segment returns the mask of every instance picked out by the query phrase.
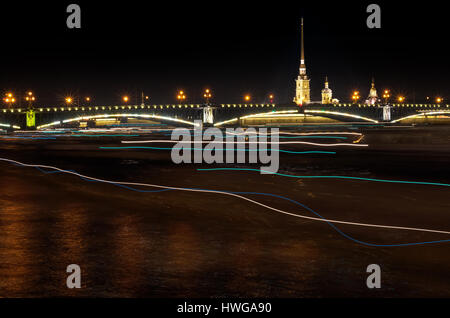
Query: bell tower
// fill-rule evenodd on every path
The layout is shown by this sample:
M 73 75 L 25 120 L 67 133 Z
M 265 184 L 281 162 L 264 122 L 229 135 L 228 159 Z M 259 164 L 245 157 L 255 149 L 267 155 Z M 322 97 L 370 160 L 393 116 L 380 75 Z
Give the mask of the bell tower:
M 301 57 L 300 62 L 299 75 L 296 80 L 296 94 L 294 98 L 294 101 L 298 106 L 310 103 L 310 81 L 306 75 L 306 71 L 304 51 L 304 46 L 303 17 L 301 20 Z
M 325 82 L 325 86 L 323 90 L 322 88 L 322 104 L 331 104 L 332 102 L 332 91 L 329 87 L 328 78 L 326 75 Z

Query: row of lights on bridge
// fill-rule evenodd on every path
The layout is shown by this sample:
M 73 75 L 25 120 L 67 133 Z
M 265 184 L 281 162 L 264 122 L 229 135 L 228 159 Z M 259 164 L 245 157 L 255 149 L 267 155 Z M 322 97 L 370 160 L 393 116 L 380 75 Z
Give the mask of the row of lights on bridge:
M 10 108 L 17 101 L 13 93 L 10 92 L 5 94 L 3 100 Z M 185 102 L 187 98 L 186 93 L 182 90 L 177 92 L 176 98 L 179 103 Z M 32 104 L 36 99 L 33 93 L 30 91 L 25 94 L 25 100 L 29 102 L 29 105 L 31 108 Z M 203 97 L 208 104 L 213 95 L 210 89 L 206 89 L 203 94 Z M 354 91 L 350 99 L 355 103 L 359 103 L 360 95 L 359 91 Z M 384 90 L 382 97 L 387 104 L 391 96 L 390 90 Z M 68 95 L 65 99 L 65 102 L 68 106 L 74 102 L 74 98 Z M 243 100 L 246 102 L 250 102 L 252 98 L 250 94 L 243 95 Z M 397 97 L 397 101 L 401 103 L 405 102 L 406 98 L 401 95 Z M 126 95 L 122 97 L 122 101 L 126 104 L 130 101 L 130 98 Z M 268 96 L 271 104 L 274 102 L 274 94 L 269 94 Z M 439 104 L 445 100 L 441 97 L 436 97 L 435 101 Z M 85 102 L 90 103 L 91 99 L 90 97 L 84 97 Z M 149 100 L 149 96 L 142 97 L 146 99 L 144 100 Z M 427 100 L 431 99 L 428 96 Z

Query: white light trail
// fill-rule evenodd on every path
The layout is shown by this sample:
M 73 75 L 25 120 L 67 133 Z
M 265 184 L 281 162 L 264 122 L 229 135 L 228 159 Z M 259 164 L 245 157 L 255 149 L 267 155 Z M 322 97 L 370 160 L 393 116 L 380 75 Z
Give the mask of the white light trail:
M 208 144 L 213 142 L 216 143 L 221 143 L 221 142 L 229 144 L 238 144 L 257 143 L 257 141 L 210 141 L 203 140 L 199 141 L 193 141 L 171 140 L 159 140 L 141 140 L 125 141 L 121 141 L 121 143 L 128 144 L 133 144 L 156 143 L 178 143 L 182 144 L 186 143 L 187 144 L 200 143 L 204 144 L 208 143 Z M 273 143 L 282 144 L 301 144 L 314 146 L 329 147 L 341 146 L 360 147 L 368 147 L 368 144 L 341 143 L 326 144 L 322 143 L 318 143 L 299 141 L 286 141 L 274 142 L 268 141 L 267 144 L 275 144 Z
M 278 134 L 281 135 L 296 135 L 300 136 L 307 135 L 352 135 L 361 136 L 362 134 L 363 133 L 351 132 L 315 132 L 301 133 L 289 132 L 279 131 Z M 225 131 L 226 134 L 235 135 L 255 134 L 264 135 L 270 135 L 275 134 L 274 132 L 260 133 L 253 131 L 244 132 L 240 133 L 236 133 Z

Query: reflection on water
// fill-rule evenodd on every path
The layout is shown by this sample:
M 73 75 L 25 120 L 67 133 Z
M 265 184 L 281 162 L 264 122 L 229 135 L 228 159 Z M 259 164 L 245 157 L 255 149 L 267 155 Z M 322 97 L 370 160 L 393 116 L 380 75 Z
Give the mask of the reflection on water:
M 53 240 L 59 243 L 55 247 L 54 259 L 51 260 L 51 264 L 58 264 L 59 273 L 64 273 L 68 264 L 76 264 L 82 266 L 87 263 L 85 259 L 86 250 L 89 244 L 87 235 L 88 215 L 85 208 L 82 204 L 75 202 L 68 201 L 66 204 L 60 205 L 54 214 L 55 221 L 50 234 Z M 66 289 L 66 279 L 65 275 L 52 276 L 54 280 L 59 282 L 61 289 Z M 85 287 L 89 282 L 89 275 L 83 275 L 82 286 Z
M 259 233 L 256 238 L 251 232 L 229 231 L 215 233 L 199 224 L 198 216 L 182 220 L 154 217 L 152 208 L 146 207 L 147 212 L 134 212 L 132 207 L 115 206 L 103 201 L 100 209 L 97 199 L 74 195 L 61 188 L 37 183 L 30 185 L 30 181 L 42 180 L 42 175 L 31 176 L 35 171 L 26 171 L 27 180 L 10 178 L 3 194 L 2 205 L 0 212 L 0 272 L 2 276 L 0 283 L 1 296 L 113 296 L 164 296 L 171 297 L 193 295 L 210 296 L 218 291 L 223 294 L 260 296 L 270 294 L 276 284 L 282 285 L 297 278 L 295 271 L 302 266 L 298 257 L 315 255 L 304 246 L 284 246 L 280 251 L 278 267 L 274 267 L 271 262 L 273 247 L 266 247 L 267 242 L 262 242 Z M 82 271 L 82 290 L 66 289 L 66 267 L 70 264 L 79 264 Z M 20 194 L 22 200 L 12 200 Z M 50 198 L 55 198 L 50 202 L 45 202 Z
M 33 289 L 39 284 L 42 278 L 40 271 L 43 269 L 38 266 L 46 261 L 36 257 L 36 251 L 40 250 L 39 234 L 38 229 L 32 224 L 36 221 L 35 212 L 35 207 L 29 202 L 24 202 L 23 197 L 14 194 L 23 193 L 23 189 L 26 184 L 25 179 L 12 180 L 4 177 L 0 179 L 0 189 L 2 189 L 2 195 L 0 201 L 0 273 L 2 274 L 0 280 L 0 296 L 17 295 L 24 295 L 30 292 L 33 293 Z
M 139 218 L 135 215 L 124 215 L 119 219 L 115 217 L 113 225 L 114 227 L 111 236 L 111 258 L 108 266 L 112 276 L 110 280 L 115 281 L 114 288 L 122 291 L 128 296 L 138 296 L 140 290 L 145 284 L 145 278 L 146 258 L 152 255 L 153 243 L 140 232 L 139 223 Z
M 37 273 L 36 261 L 33 257 L 34 243 L 31 231 L 33 230 L 29 225 L 27 218 L 27 213 L 24 209 L 4 200 L 1 201 L 2 208 L 0 214 L 0 231 L 1 235 L 0 242 L 0 271 L 4 274 L 0 282 L 0 289 L 2 297 L 12 294 L 19 294 L 31 289 Z

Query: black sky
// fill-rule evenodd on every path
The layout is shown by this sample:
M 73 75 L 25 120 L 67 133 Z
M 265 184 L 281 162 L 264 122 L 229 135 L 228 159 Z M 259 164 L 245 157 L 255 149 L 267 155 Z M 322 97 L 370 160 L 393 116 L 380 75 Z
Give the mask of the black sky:
M 153 103 L 173 103 L 176 89 L 185 89 L 190 102 L 200 102 L 201 91 L 206 87 L 213 88 L 216 103 L 240 102 L 244 93 L 252 94 L 254 102 L 264 102 L 268 93 L 274 93 L 278 102 L 291 102 L 294 94 L 294 79 L 297 75 L 299 64 L 299 20 L 302 15 L 305 20 L 306 67 L 311 80 L 312 99 L 319 100 L 324 78 L 327 74 L 335 96 L 346 101 L 353 89 L 359 89 L 364 97 L 368 93 L 370 78 L 375 77 L 378 89 L 390 88 L 394 94 L 405 94 L 409 100 L 423 101 L 426 96 L 443 96 L 450 99 L 448 47 L 448 12 L 441 2 L 426 1 L 420 5 L 410 1 L 295 1 L 186 1 L 182 2 L 126 1 L 72 1 L 53 4 L 38 2 L 13 2 L 2 4 L 0 26 L 2 35 L 0 91 L 14 90 L 16 94 L 32 89 L 42 104 L 55 105 L 67 94 L 93 97 L 95 104 L 118 104 L 122 94 L 137 96 L 142 89 L 151 97 Z M 82 30 L 70 30 L 66 28 L 66 5 L 78 2 L 82 11 Z M 380 4 L 382 12 L 382 26 L 380 30 L 368 29 L 366 25 L 366 6 L 372 2 Z

